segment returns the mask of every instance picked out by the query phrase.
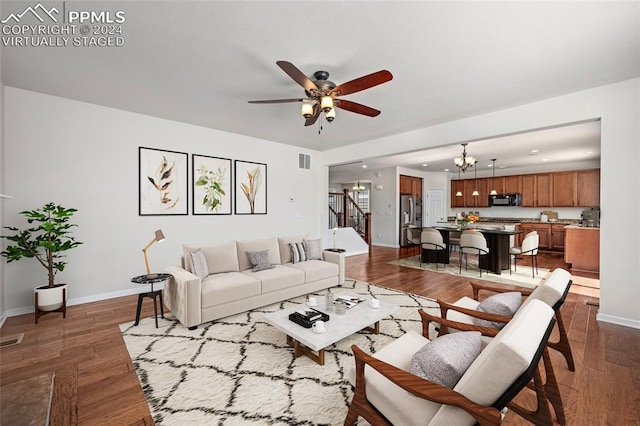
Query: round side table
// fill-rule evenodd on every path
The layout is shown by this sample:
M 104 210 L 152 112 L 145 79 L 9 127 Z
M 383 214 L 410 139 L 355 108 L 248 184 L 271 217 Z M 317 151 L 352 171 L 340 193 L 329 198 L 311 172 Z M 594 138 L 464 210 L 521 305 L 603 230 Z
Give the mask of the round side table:
M 135 327 L 139 324 L 142 302 L 145 297 L 153 298 L 154 304 L 154 313 L 156 328 L 158 328 L 157 307 L 157 298 L 159 297 L 160 300 L 161 316 L 164 320 L 164 315 L 162 294 L 162 290 L 153 290 L 153 284 L 165 281 L 171 278 L 172 274 L 162 273 L 158 274 L 150 274 L 137 276 L 131 279 L 131 282 L 144 285 L 151 284 L 151 291 L 140 293 L 138 297 L 137 309 L 135 323 Z

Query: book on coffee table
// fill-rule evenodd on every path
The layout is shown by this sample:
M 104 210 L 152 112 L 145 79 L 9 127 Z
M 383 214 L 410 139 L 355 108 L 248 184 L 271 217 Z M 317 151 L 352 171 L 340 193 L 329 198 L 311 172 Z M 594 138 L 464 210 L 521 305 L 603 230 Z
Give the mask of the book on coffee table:
M 361 297 L 347 294 L 348 295 L 339 295 L 336 297 L 336 301 L 342 301 L 346 306 L 349 309 L 355 306 L 359 303 L 365 301 L 363 300 L 366 300 Z
M 314 321 L 322 318 L 322 313 L 316 310 L 310 308 L 308 309 L 300 309 L 296 310 L 296 313 L 303 317 L 307 320 L 310 321 Z

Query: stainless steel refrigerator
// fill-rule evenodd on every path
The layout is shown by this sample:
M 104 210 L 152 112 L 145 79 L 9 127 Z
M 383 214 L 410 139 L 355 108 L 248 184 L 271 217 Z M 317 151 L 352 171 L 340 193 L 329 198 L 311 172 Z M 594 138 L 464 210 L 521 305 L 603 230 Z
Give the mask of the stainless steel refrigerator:
M 422 227 L 421 220 L 421 206 L 418 201 L 412 196 L 408 194 L 400 194 L 399 226 L 400 234 L 400 245 L 405 246 L 409 245 L 408 238 L 408 228 L 410 224 L 418 227 Z

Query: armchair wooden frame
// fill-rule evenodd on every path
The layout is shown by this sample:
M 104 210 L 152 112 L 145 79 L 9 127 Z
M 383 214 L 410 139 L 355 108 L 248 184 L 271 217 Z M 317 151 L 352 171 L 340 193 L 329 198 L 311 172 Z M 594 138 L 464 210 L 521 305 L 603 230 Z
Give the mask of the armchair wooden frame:
M 540 362 L 546 349 L 546 343 L 556 322 L 552 319 L 529 367 L 499 399 L 494 405 L 490 407 L 477 404 L 455 391 L 412 374 L 371 356 L 366 354 L 355 345 L 352 346 L 356 367 L 356 383 L 352 401 L 344 423 L 346 425 L 354 425 L 359 415 L 374 425 L 388 425 L 392 424 L 367 400 L 366 391 L 365 366 L 369 366 L 401 388 L 420 398 L 438 403 L 459 407 L 471 415 L 480 426 L 491 425 L 499 425 L 501 421 L 501 409 L 508 406 L 519 414 L 538 425 L 547 425 L 552 423 L 551 417 L 541 373 Z M 532 387 L 537 395 L 538 406 L 536 411 L 528 410 L 520 406 L 514 405 L 510 402 L 533 379 Z M 443 320 L 427 313 L 423 310 L 419 310 L 422 322 L 423 336 L 428 337 L 429 322 L 441 324 Z M 467 324 L 471 329 L 493 337 L 497 334 L 498 330 L 481 327 L 476 327 Z M 549 371 L 553 377 L 553 369 Z
M 558 385 L 548 351 L 548 341 L 555 322 L 553 320 L 548 330 L 542 355 L 542 366 L 538 365 L 537 369 L 533 376 L 533 381 L 525 384 L 536 393 L 537 405 L 535 410 L 529 410 L 516 403 L 507 401 L 507 407 L 534 424 L 539 425 L 553 424 L 547 401 L 552 404 L 558 423 L 562 425 L 566 425 L 566 419 Z M 421 310 L 420 314 L 422 318 L 422 333 L 428 332 L 430 322 L 438 323 L 439 327 L 438 337 L 448 333 L 449 327 L 462 331 L 480 331 L 484 336 L 493 337 L 498 334 L 499 330 L 445 319 L 447 311 L 451 309 L 478 318 L 494 322 L 508 322 L 512 317 L 486 313 L 453 305 L 437 299 L 441 309 L 441 318 L 431 315 Z M 541 373 L 543 366 L 545 380 Z
M 567 286 L 563 294 L 553 307 L 558 328 L 558 341 L 549 342 L 547 346 L 561 353 L 565 359 L 569 370 L 575 372 L 575 365 L 570 344 L 560 309 L 564 302 L 571 287 L 572 281 L 570 281 Z M 490 291 L 496 293 L 500 293 L 517 291 L 521 293 L 523 297 L 527 297 L 531 295 L 535 289 L 521 287 L 509 288 L 491 283 L 471 280 L 470 284 L 473 290 L 473 300 L 479 300 L 479 294 L 480 290 Z M 479 318 L 493 320 L 482 316 L 472 315 L 468 312 L 464 312 L 465 314 Z M 462 312 L 459 308 L 454 306 L 453 308 Z M 489 315 L 482 312 L 481 315 Z

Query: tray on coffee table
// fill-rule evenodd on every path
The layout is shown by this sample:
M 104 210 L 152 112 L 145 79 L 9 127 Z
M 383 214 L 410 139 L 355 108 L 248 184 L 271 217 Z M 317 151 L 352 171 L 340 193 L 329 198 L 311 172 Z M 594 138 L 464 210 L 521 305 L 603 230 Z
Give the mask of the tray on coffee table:
M 324 365 L 324 349 L 329 346 L 359 331 L 366 329 L 379 334 L 379 321 L 395 312 L 399 306 L 384 302 L 376 309 L 369 307 L 368 300 L 372 298 L 363 296 L 366 300 L 351 309 L 348 309 L 344 315 L 331 314 L 331 321 L 326 324 L 326 332 L 319 334 L 309 328 L 305 328 L 289 320 L 289 315 L 297 310 L 306 308 L 306 304 L 297 305 L 277 311 L 264 314 L 264 320 L 286 334 L 286 342 L 294 348 L 295 357 L 305 355 L 320 364 Z M 324 297 L 317 297 L 319 305 L 315 309 L 324 312 L 325 301 Z

